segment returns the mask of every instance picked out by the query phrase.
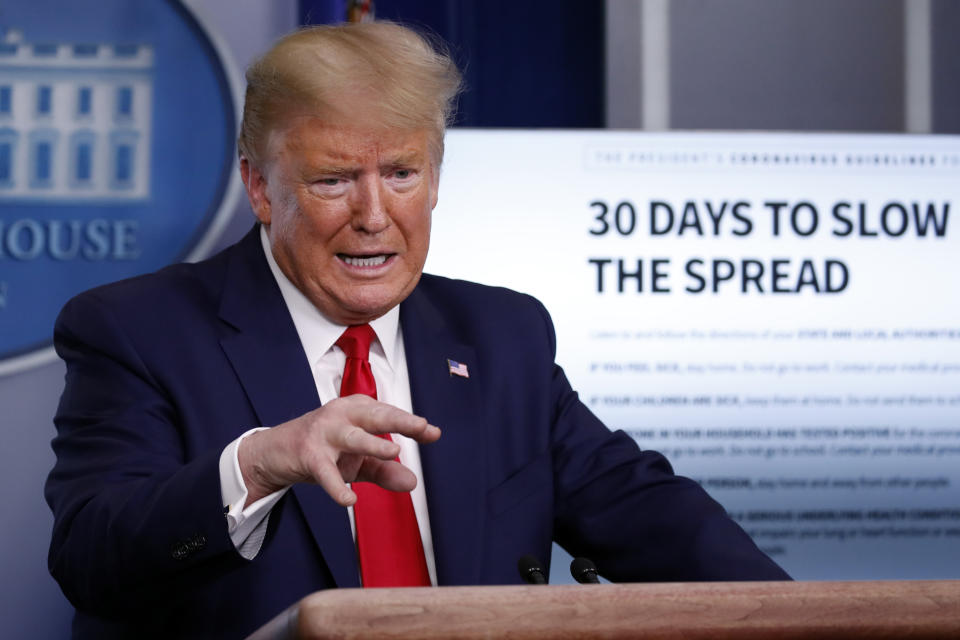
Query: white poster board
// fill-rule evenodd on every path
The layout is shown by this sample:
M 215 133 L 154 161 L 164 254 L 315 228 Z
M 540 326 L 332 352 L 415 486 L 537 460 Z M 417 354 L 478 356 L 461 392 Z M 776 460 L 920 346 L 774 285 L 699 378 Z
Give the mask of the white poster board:
M 699 480 L 783 567 L 800 579 L 960 578 L 960 229 L 960 138 L 943 136 L 666 133 L 455 130 L 449 133 L 427 271 L 521 290 L 537 296 L 552 313 L 558 336 L 558 360 L 586 404 L 610 427 L 628 431 L 642 447 L 665 452 L 678 472 Z

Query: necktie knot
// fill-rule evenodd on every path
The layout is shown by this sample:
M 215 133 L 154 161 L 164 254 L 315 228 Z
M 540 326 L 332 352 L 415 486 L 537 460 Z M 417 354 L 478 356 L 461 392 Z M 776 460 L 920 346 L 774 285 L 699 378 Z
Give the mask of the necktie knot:
M 369 356 L 369 350 L 372 342 L 376 337 L 375 332 L 369 324 L 351 326 L 347 328 L 337 341 L 336 345 L 341 348 L 348 358 L 355 358 L 363 360 L 367 360 Z
M 368 357 L 371 342 L 375 337 L 375 332 L 368 324 L 349 326 L 335 343 L 345 352 L 346 360 L 340 390 L 341 397 L 357 394 L 363 394 L 377 399 L 376 384 Z

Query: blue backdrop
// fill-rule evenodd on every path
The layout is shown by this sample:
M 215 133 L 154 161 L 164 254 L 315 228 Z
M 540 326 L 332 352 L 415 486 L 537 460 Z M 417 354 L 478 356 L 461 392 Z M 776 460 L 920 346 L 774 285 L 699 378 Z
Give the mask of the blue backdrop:
M 387 19 L 425 28 L 446 41 L 464 74 L 466 89 L 460 100 L 456 125 L 468 127 L 518 127 L 595 128 L 604 126 L 604 2 L 558 2 L 550 0 L 376 0 L 376 19 Z M 308 24 L 340 21 L 345 13 L 345 2 L 333 0 L 301 0 L 301 23 Z

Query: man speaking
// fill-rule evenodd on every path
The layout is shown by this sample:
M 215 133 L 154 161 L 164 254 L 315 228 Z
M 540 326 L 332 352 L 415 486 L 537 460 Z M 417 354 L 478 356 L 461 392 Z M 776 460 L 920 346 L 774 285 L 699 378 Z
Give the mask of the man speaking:
M 553 541 L 596 562 L 601 574 L 614 581 L 788 579 L 694 482 L 674 475 L 666 459 L 602 425 L 577 398 L 557 364 L 551 319 L 537 300 L 515 292 L 422 274 L 438 192 L 444 132 L 461 81 L 452 61 L 411 30 L 385 22 L 305 29 L 286 36 L 250 68 L 239 148 L 242 177 L 258 223 L 244 239 L 213 258 L 92 290 L 68 302 L 57 322 L 54 344 L 67 365 L 66 386 L 56 418 L 55 465 L 45 490 L 56 520 L 49 558 L 51 571 L 77 609 L 74 637 L 243 637 L 300 598 L 316 590 L 336 587 L 518 583 L 517 559 L 530 553 L 546 561 Z

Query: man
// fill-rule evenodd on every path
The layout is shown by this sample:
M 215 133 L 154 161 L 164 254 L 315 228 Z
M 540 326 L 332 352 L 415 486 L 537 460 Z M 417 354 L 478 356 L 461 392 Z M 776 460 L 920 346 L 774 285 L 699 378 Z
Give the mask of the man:
M 597 563 L 601 574 L 617 581 L 767 579 L 787 578 L 694 482 L 674 476 L 664 457 L 640 450 L 625 434 L 610 432 L 581 404 L 553 360 L 555 349 L 551 320 L 539 302 L 521 294 L 421 274 L 428 247 L 431 212 L 437 202 L 444 129 L 460 81 L 454 65 L 415 33 L 393 24 L 375 23 L 304 30 L 285 37 L 247 72 L 248 86 L 240 144 L 242 178 L 258 223 L 248 236 L 216 257 L 86 292 L 68 303 L 58 320 L 54 342 L 67 365 L 67 385 L 57 414 L 56 463 L 45 492 L 56 517 L 49 566 L 77 610 L 75 637 L 242 637 L 306 594 L 322 588 L 417 584 L 499 584 L 517 582 L 516 559 L 528 553 L 547 560 L 552 539 Z

